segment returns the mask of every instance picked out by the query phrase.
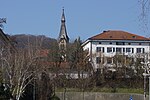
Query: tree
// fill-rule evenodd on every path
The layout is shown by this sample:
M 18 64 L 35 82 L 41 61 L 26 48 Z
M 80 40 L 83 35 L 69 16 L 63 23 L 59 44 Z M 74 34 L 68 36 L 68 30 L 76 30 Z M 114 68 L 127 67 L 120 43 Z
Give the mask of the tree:
M 11 98 L 11 94 L 9 89 L 8 88 L 6 89 L 3 83 L 0 83 L 0 100 L 9 100 Z
M 82 71 L 87 71 L 89 69 L 87 65 L 88 64 L 87 53 L 88 52 L 84 51 L 81 45 L 82 43 L 79 37 L 78 39 L 76 39 L 72 45 L 71 49 L 72 47 L 71 51 L 69 48 L 68 50 L 70 51 L 68 51 L 70 55 L 68 55 L 68 60 L 70 63 L 71 68 L 75 69 L 80 73 L 82 73 Z M 80 79 L 80 76 L 79 77 Z
M 78 87 L 82 89 L 84 89 L 88 86 L 89 82 L 89 79 L 85 77 L 84 76 L 84 75 L 86 71 L 89 76 L 91 72 L 91 67 L 88 60 L 87 56 L 88 52 L 84 51 L 81 44 L 83 43 L 81 41 L 79 37 L 78 39 L 76 39 L 72 45 L 70 47 L 67 52 L 67 54 L 69 54 L 67 57 L 67 61 L 69 62 L 70 68 L 70 69 L 74 69 L 72 70 L 77 71 L 78 75 L 78 80 L 76 81 L 77 85 L 76 83 L 77 87 Z
M 50 67 L 49 65 L 50 69 L 57 71 L 55 72 L 57 72 L 60 67 L 61 61 L 62 63 L 62 58 L 61 54 L 59 50 L 58 43 L 55 43 L 51 46 L 53 47 L 49 50 L 48 59 L 47 61 L 50 62 Z
M 48 77 L 48 72 L 44 71 L 46 72 L 43 71 L 41 74 L 41 79 L 37 81 L 38 88 L 37 93 L 38 91 L 37 100 L 52 100 L 50 98 L 54 95 L 54 91 L 52 86 L 53 86 L 52 82 L 51 81 L 49 75 Z
M 150 0 L 138 0 L 140 4 L 141 11 L 140 18 L 141 16 L 140 20 L 142 23 L 142 27 L 144 32 L 146 32 L 148 30 L 149 26 L 148 25 L 149 21 L 148 23 L 149 19 L 148 21 L 149 17 L 150 5 Z
M 12 96 L 14 99 L 19 100 L 22 95 L 23 97 L 23 93 L 24 93 L 27 86 L 32 83 L 33 79 L 35 78 L 35 74 L 37 74 L 38 68 L 37 68 L 39 64 L 40 60 L 41 57 L 39 51 L 41 50 L 39 49 L 40 45 L 34 45 L 34 46 L 29 43 L 28 44 L 26 49 L 16 48 L 16 51 L 14 52 L 11 51 L 11 49 L 1 49 L 1 56 L 0 56 L 2 64 L 3 80 L 4 83 L 7 88 L 9 88 Z M 42 41 L 37 41 L 40 42 Z
M 103 77 L 106 75 L 104 75 L 106 71 L 105 69 L 106 63 L 105 64 L 106 56 L 105 58 L 103 51 L 104 53 L 104 48 L 100 47 L 99 46 L 96 50 L 96 53 L 91 56 L 94 58 L 96 58 L 96 62 L 95 63 L 97 64 L 97 68 L 93 68 L 93 74 L 94 72 L 93 78 L 95 79 L 92 79 L 96 81 L 95 82 L 96 86 L 100 86 L 101 85 L 105 82 L 105 78 Z
M 121 54 L 116 54 L 113 58 L 115 66 L 116 66 L 116 69 L 118 73 L 119 74 L 121 74 L 116 76 L 121 76 L 126 77 L 126 68 L 127 70 L 126 61 L 126 56 Z

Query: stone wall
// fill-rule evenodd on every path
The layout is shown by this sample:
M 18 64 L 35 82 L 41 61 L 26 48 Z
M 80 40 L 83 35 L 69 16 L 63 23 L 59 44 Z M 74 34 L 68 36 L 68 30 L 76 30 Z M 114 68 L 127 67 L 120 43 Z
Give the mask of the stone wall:
M 85 93 L 81 92 L 67 92 L 65 93 L 61 92 L 57 92 L 56 95 L 62 100 L 129 100 L 130 96 L 132 96 L 133 100 L 143 100 L 143 98 L 144 98 L 142 94 L 129 94 L 115 93 L 106 93 L 92 92 L 83 92 Z M 148 100 L 148 95 L 146 99 L 147 100 Z

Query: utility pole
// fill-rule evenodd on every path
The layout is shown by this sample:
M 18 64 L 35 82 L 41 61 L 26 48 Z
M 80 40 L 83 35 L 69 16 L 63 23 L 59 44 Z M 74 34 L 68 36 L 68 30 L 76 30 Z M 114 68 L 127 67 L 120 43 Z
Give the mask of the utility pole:
M 146 76 L 142 75 L 144 76 L 144 100 L 146 100 Z M 144 73 L 145 73 L 145 72 L 144 71 Z
M 144 100 L 146 100 L 146 77 L 148 77 L 149 79 L 149 100 L 150 100 L 150 64 L 148 57 L 148 53 L 146 58 L 146 54 L 145 57 L 145 62 L 141 62 L 142 65 L 143 63 L 143 66 L 144 70 L 145 70 L 143 74 L 144 78 Z

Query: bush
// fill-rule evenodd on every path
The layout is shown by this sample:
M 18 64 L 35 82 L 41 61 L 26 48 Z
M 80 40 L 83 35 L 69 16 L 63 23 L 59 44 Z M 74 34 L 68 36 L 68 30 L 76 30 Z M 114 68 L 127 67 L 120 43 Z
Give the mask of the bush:
M 54 95 L 49 99 L 52 100 L 60 100 L 60 98 L 58 96 Z
M 9 100 L 10 96 L 11 98 L 10 92 L 8 88 L 7 87 L 6 91 L 3 83 L 0 83 L 0 100 Z

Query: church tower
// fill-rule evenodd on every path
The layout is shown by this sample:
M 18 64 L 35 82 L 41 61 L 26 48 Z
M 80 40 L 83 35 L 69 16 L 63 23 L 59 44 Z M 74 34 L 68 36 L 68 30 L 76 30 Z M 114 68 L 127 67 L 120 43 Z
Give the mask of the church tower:
M 58 40 L 59 50 L 60 48 L 61 52 L 65 52 L 66 51 L 67 43 L 69 43 L 69 37 L 68 37 L 65 23 L 65 19 L 64 8 L 63 9 L 61 20 L 61 26 L 59 35 Z

